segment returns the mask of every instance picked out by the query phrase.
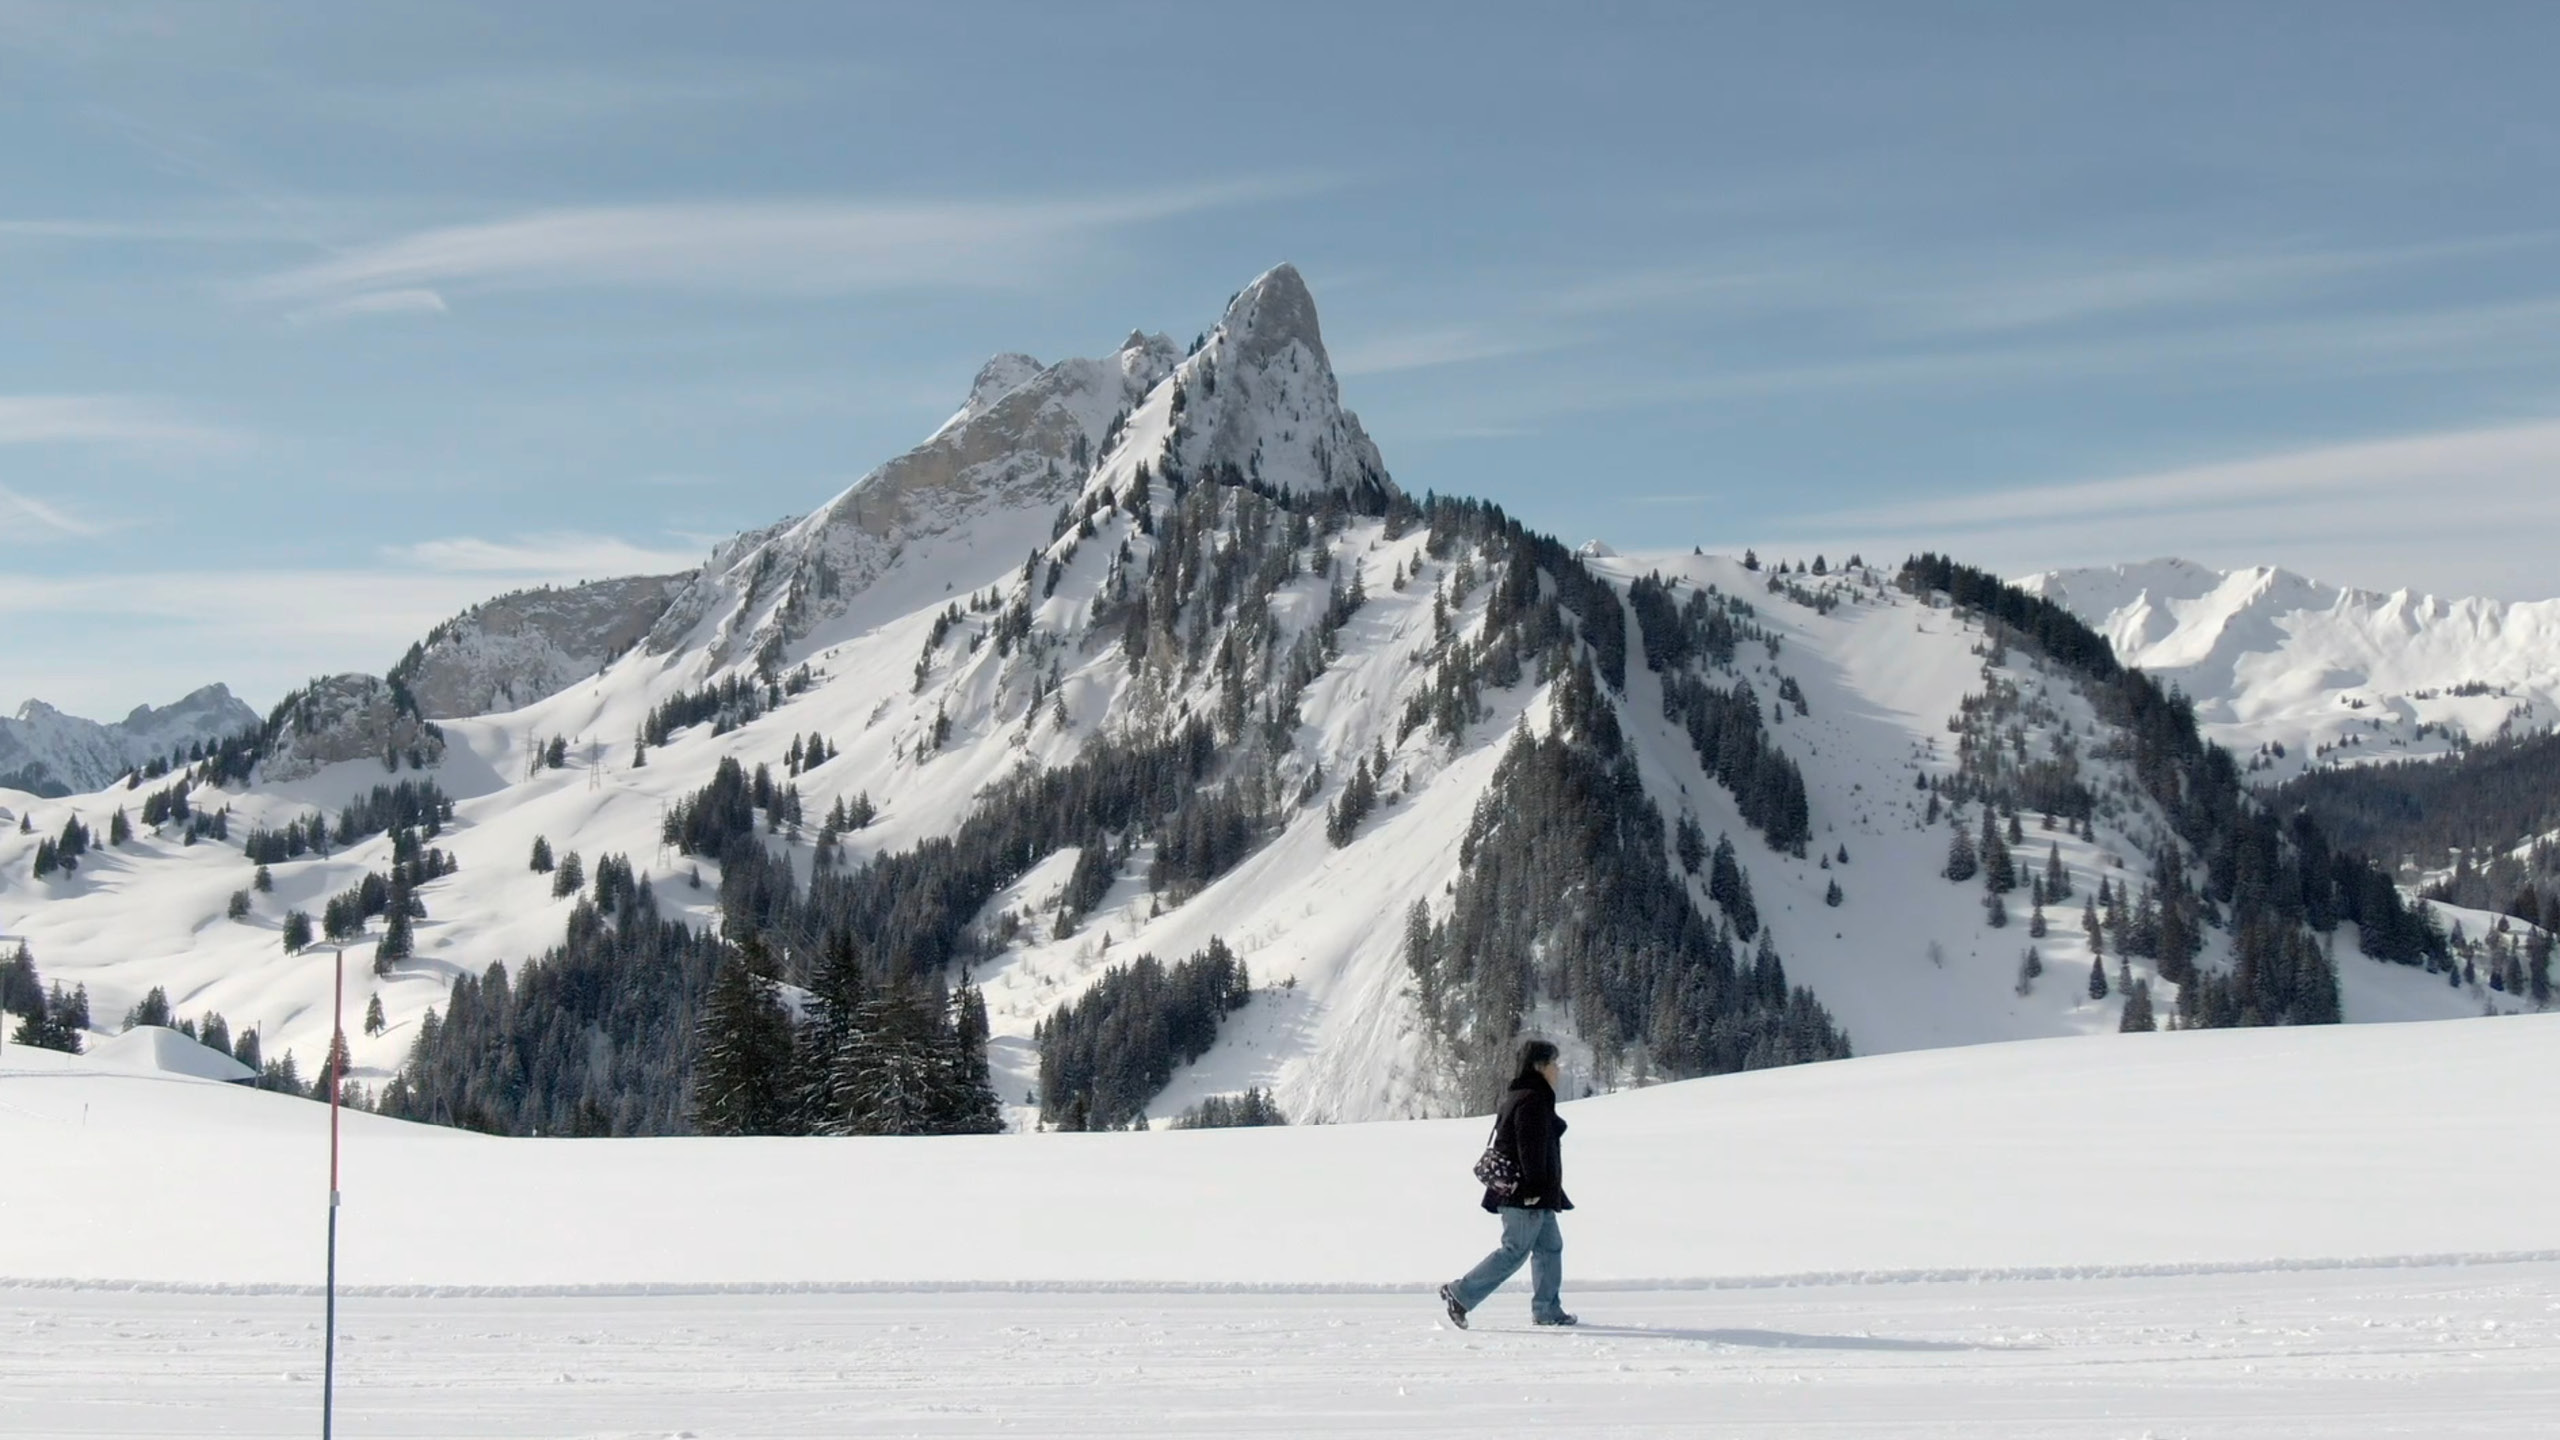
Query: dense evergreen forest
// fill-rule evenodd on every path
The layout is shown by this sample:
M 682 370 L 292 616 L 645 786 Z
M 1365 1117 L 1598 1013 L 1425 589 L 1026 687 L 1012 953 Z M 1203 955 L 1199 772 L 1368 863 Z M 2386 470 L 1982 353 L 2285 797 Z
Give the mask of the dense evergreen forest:
M 2560 732 L 2498 738 L 2450 758 L 2340 767 L 2306 773 L 2276 790 L 2272 804 L 2309 814 L 2337 841 L 2388 862 L 2450 872 L 2427 887 L 2427 895 L 2453 904 L 2502 912 L 2547 928 L 2560 928 L 2560 846 L 2550 838 L 2560 829 Z

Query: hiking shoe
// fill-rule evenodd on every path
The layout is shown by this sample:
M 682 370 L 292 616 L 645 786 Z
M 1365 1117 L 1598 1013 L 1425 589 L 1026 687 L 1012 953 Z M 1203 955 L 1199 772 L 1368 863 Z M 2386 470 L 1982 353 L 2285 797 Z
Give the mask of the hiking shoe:
M 1448 1320 L 1459 1330 L 1468 1329 L 1468 1313 L 1457 1297 L 1452 1286 L 1444 1283 L 1437 1292 L 1439 1297 L 1444 1303 Z
M 1556 1327 L 1570 1327 L 1578 1325 L 1578 1317 L 1569 1313 L 1559 1312 L 1553 1316 L 1537 1317 L 1533 1320 L 1534 1325 Z

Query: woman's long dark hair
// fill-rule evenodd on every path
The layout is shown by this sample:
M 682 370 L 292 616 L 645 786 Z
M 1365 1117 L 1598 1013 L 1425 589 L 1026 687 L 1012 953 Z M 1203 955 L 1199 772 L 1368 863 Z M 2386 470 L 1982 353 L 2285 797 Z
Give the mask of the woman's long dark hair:
M 1520 1060 L 1515 1079 L 1524 1078 L 1538 1071 L 1544 1066 L 1556 1061 L 1560 1053 L 1558 1047 L 1551 1041 L 1533 1039 L 1524 1044 L 1520 1053 Z

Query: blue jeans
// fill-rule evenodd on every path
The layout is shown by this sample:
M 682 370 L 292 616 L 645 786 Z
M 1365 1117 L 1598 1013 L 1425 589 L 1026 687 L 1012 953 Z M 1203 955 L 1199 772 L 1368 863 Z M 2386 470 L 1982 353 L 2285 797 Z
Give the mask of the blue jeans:
M 1556 1212 L 1540 1209 L 1505 1207 L 1501 1208 L 1502 1236 L 1499 1246 L 1451 1287 L 1461 1307 L 1472 1311 L 1520 1269 L 1524 1261 L 1531 1263 L 1533 1319 L 1552 1319 L 1563 1314 L 1560 1300 L 1562 1241 Z

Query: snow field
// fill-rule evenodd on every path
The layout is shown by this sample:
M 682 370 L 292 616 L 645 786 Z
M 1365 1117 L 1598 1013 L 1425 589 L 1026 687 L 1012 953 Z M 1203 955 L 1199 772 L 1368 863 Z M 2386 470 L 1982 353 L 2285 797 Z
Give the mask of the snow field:
M 1568 1104 L 1567 1298 L 1585 1329 L 1532 1330 L 1519 1280 L 1453 1332 L 1427 1293 L 1493 1241 L 1464 1173 L 1482 1133 L 1475 1119 L 1239 1131 L 903 1140 L 504 1140 L 347 1115 L 339 1420 L 350 1434 L 397 1436 L 1488 1435 L 1831 1437 L 2434 1437 L 2544 1434 L 2560 1382 L 2560 1225 L 2536 1202 L 2560 1161 L 2549 1055 L 2560 1018 L 2104 1037 L 1919 1052 L 1691 1082 Z M 307 1434 L 317 1403 L 326 1111 L 309 1102 L 13 1049 L 0 1063 L 0 1435 Z
M 1569 1104 L 1569 1273 L 1577 1282 L 1680 1283 L 1774 1277 L 2115 1272 L 2560 1252 L 2560 1225 L 2533 1203 L 2560 1155 L 2551 1051 L 2560 1017 L 2491 1022 L 2114 1036 L 1909 1053 L 1669 1085 Z M 1479 1119 L 1226 1131 L 851 1140 L 509 1140 L 347 1115 L 341 1282 L 399 1289 L 861 1285 L 1424 1286 L 1460 1272 L 1490 1241 L 1467 1171 L 1483 1138 Z M 236 1287 L 313 1285 L 324 1212 L 325 1110 L 313 1103 L 204 1082 L 113 1073 L 13 1047 L 0 1071 L 0 1142 L 13 1159 L 0 1188 L 0 1279 Z
M 1580 1296 L 1581 1331 L 1531 1331 L 1517 1294 L 1497 1295 L 1466 1334 L 1447 1330 L 1425 1295 L 912 1293 L 602 1297 L 355 1297 L 340 1307 L 340 1433 L 382 1437 L 1317 1436 L 1741 1437 L 1745 1440 L 2309 1440 L 2543 1435 L 2560 1382 L 2560 1264 L 2538 1262 L 2474 1267 L 2044 1281 L 1851 1284 L 1721 1291 L 1615 1291 Z M 63 1437 L 311 1434 L 318 1414 L 318 1300 L 307 1296 L 0 1290 L 0 1434 Z

